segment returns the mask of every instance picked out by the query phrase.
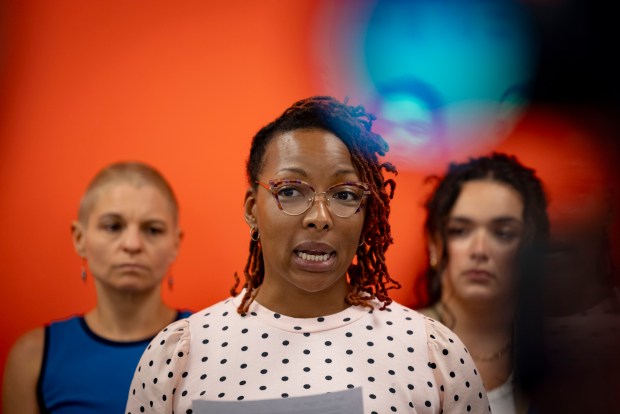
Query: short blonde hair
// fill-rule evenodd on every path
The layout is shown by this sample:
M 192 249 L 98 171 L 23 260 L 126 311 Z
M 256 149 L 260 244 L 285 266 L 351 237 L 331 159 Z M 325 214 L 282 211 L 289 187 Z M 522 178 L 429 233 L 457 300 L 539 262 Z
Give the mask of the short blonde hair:
M 111 183 L 124 182 L 136 185 L 148 184 L 157 188 L 169 202 L 173 213 L 174 222 L 178 223 L 178 203 L 176 197 L 172 188 L 168 182 L 158 170 L 151 166 L 141 162 L 118 162 L 110 165 L 98 172 L 89 184 L 81 200 L 78 212 L 78 220 L 83 223 L 86 223 L 97 198 L 97 192 L 106 185 Z

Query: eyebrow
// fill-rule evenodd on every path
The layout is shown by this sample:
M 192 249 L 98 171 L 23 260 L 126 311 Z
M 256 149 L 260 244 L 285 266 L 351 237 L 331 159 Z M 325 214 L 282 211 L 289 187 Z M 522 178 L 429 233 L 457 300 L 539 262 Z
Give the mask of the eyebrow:
M 276 171 L 276 175 L 283 172 L 295 173 L 308 179 L 308 173 L 304 169 L 296 167 L 285 167 Z M 358 174 L 353 168 L 341 168 L 336 171 L 333 175 L 338 176 L 350 174 Z
M 105 213 L 99 216 L 97 220 L 108 219 L 119 219 L 125 221 L 125 219 L 122 214 L 114 212 L 109 212 L 111 213 Z M 142 223 L 159 223 L 165 225 L 167 224 L 166 220 L 161 218 L 155 217 L 150 217 L 140 221 Z
M 120 213 L 110 212 L 108 213 L 104 213 L 97 217 L 99 219 L 105 219 L 110 218 L 119 219 L 123 219 L 123 217 Z
M 283 173 L 281 172 L 286 172 L 295 173 L 300 175 L 304 177 L 306 177 L 308 176 L 306 172 L 302 169 L 301 168 L 289 167 L 284 167 L 286 168 L 282 168 L 276 171 L 276 174 Z
M 501 216 L 492 219 L 490 223 L 497 224 L 511 224 L 513 223 L 523 225 L 523 220 L 517 218 L 512 216 Z M 448 222 L 455 222 L 467 224 L 471 223 L 475 221 L 470 218 L 461 216 L 455 216 L 453 217 L 449 217 Z

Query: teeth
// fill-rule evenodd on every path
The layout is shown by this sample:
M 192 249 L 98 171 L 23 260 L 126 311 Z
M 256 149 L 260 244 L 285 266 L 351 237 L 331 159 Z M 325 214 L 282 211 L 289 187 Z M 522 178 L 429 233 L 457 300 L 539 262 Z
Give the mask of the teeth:
M 304 260 L 320 262 L 321 261 L 325 261 L 329 259 L 330 255 L 329 253 L 324 254 L 320 255 L 316 255 L 308 254 L 304 252 L 297 252 L 298 257 L 299 257 Z

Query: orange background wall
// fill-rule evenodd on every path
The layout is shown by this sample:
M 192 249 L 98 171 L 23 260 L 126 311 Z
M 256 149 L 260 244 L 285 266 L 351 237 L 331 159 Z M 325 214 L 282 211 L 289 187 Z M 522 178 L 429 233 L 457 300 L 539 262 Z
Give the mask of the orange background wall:
M 250 233 L 243 219 L 242 204 L 245 188 L 244 166 L 252 134 L 299 98 L 325 92 L 313 78 L 308 61 L 309 33 L 314 1 L 187 1 L 176 3 L 157 1 L 142 2 L 65 0 L 60 2 L 36 1 L 5 3 L 2 87 L 0 121 L 0 229 L 0 257 L 2 262 L 0 360 L 2 371 L 10 346 L 21 333 L 57 318 L 87 311 L 95 304 L 93 283 L 80 280 L 80 260 L 73 250 L 69 230 L 81 196 L 93 174 L 112 161 L 130 159 L 143 160 L 159 168 L 172 183 L 181 204 L 181 223 L 186 235 L 177 261 L 172 270 L 176 282 L 173 293 L 165 289 L 165 299 L 173 305 L 197 310 L 227 296 L 235 271 L 243 272 Z M 420 260 L 409 251 L 421 249 L 416 189 L 421 179 L 399 176 L 399 196 L 394 208 L 396 244 L 390 253 L 393 272 L 403 281 L 404 289 L 395 295 L 400 301 L 410 301 L 413 270 Z
M 320 74 L 312 73 L 310 27 L 318 3 L 311 0 L 218 1 L 148 2 L 112 0 L 68 0 L 52 1 L 5 2 L 2 42 L 0 137 L 0 261 L 3 275 L 0 291 L 1 334 L 0 339 L 0 371 L 4 366 L 8 349 L 19 335 L 48 321 L 89 310 L 95 303 L 93 283 L 80 280 L 80 261 L 72 248 L 69 227 L 76 214 L 79 200 L 91 176 L 112 161 L 132 159 L 147 162 L 159 168 L 172 183 L 181 204 L 181 223 L 186 235 L 177 261 L 172 270 L 176 283 L 173 293 L 165 289 L 165 298 L 171 305 L 198 310 L 227 296 L 235 271 L 243 272 L 250 233 L 243 219 L 242 204 L 245 187 L 244 164 L 253 133 L 297 99 L 315 94 L 331 94 L 320 82 Z M 421 227 L 423 216 L 421 205 L 428 189 L 423 186 L 423 174 L 402 172 L 398 177 L 392 216 L 394 243 L 387 255 L 391 272 L 404 286 L 393 297 L 406 305 L 415 305 L 414 277 L 422 268 L 425 259 Z M 547 177 L 560 173 L 540 155 L 548 150 L 523 144 L 517 139 L 504 145 L 522 155 L 524 162 L 546 169 Z

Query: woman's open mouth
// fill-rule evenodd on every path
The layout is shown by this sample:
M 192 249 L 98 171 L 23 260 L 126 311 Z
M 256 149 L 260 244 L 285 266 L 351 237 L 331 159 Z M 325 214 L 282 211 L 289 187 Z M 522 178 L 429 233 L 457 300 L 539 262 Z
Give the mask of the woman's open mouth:
M 318 262 L 323 262 L 329 260 L 330 256 L 335 255 L 335 253 L 310 252 L 296 251 L 297 256 L 303 260 Z
M 310 244 L 301 245 L 293 251 L 293 264 L 302 270 L 312 272 L 323 272 L 331 270 L 335 266 L 337 254 L 334 249 L 326 245 Z

